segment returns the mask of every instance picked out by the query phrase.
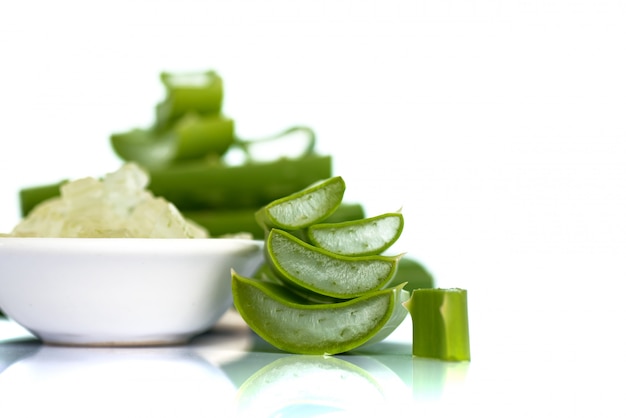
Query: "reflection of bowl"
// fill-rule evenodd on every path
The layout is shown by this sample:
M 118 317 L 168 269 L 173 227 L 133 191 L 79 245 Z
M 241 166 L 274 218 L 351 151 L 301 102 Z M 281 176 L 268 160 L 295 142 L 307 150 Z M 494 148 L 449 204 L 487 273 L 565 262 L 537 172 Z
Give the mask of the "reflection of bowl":
M 2 398 L 0 405 L 0 417 L 62 416 L 66 418 L 81 417 L 180 417 L 205 416 L 207 411 L 231 410 L 237 389 L 220 368 L 201 358 L 186 346 L 114 348 L 106 347 L 62 347 L 43 345 L 37 353 L 12 364 L 0 376 L 0 391 Z
M 89 238 L 0 238 L 0 309 L 45 342 L 60 344 L 87 345 L 153 345 L 185 342 L 191 337 L 207 330 L 223 315 L 232 303 L 230 272 L 231 267 L 243 274 L 252 274 L 263 260 L 262 241 L 235 239 L 155 239 Z

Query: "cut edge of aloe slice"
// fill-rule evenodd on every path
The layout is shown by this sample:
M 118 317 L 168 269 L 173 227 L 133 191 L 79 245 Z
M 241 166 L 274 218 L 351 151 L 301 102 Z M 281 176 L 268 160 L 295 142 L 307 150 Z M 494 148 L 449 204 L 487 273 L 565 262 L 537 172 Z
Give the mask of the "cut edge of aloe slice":
M 414 356 L 432 358 L 447 361 L 470 361 L 470 353 L 469 330 L 467 303 L 467 290 L 458 288 L 452 288 L 446 289 L 436 288 L 434 289 L 414 289 L 411 293 L 411 297 L 402 303 L 411 315 L 413 328 L 413 345 L 412 352 Z
M 400 237 L 404 226 L 404 216 L 399 212 L 391 212 L 367 218 L 336 223 L 320 223 L 309 226 L 306 232 L 309 241 L 316 246 L 337 254 L 357 256 L 378 254 L 390 248 Z
M 397 270 L 399 261 L 405 254 L 392 256 L 380 255 L 354 256 L 346 256 L 333 253 L 305 242 L 286 231 L 278 229 L 272 229 L 267 236 L 265 249 L 267 261 L 279 278 L 291 285 L 304 290 L 335 298 L 346 299 L 357 297 L 365 293 L 381 289 L 392 280 Z
M 403 321 L 407 313 L 402 304 L 408 299 L 408 293 L 399 286 L 371 292 L 357 298 L 332 304 L 304 304 L 284 286 L 279 285 L 241 276 L 232 270 L 232 288 L 234 305 L 248 326 L 263 339 L 275 347 L 283 351 L 300 354 L 331 355 L 347 352 L 363 345 L 384 339 Z
M 341 204 L 346 186 L 342 176 L 336 176 L 315 183 L 300 191 L 275 200 L 264 206 L 257 211 L 255 216 L 259 224 L 269 230 L 273 227 L 288 230 L 302 229 L 322 221 L 332 215 Z

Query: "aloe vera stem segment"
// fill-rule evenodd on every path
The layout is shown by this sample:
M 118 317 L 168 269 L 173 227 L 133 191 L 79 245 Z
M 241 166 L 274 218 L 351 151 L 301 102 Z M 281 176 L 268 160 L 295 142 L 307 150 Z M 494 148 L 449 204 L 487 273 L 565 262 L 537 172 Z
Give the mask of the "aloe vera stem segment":
M 167 129 L 182 116 L 191 112 L 201 115 L 207 115 L 218 114 L 221 110 L 224 93 L 222 78 L 214 71 L 185 74 L 177 74 L 166 72 L 161 73 L 160 78 L 166 90 L 166 99 L 157 105 L 156 112 L 157 126 L 161 129 Z
M 414 356 L 432 358 L 448 361 L 470 361 L 469 327 L 467 305 L 467 290 L 455 288 L 449 289 L 438 289 L 416 289 L 412 291 L 410 299 L 403 304 L 411 315 L 413 328 L 413 347 L 412 352 Z

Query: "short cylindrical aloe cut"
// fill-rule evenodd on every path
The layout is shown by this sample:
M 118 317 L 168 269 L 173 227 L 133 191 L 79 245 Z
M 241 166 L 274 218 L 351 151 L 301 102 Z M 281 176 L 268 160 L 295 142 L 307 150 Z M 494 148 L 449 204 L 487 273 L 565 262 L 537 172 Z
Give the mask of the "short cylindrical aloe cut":
M 319 247 L 338 254 L 355 256 L 362 255 L 378 254 L 386 250 L 397 241 L 403 231 L 404 221 L 401 213 L 393 212 L 363 219 L 336 223 L 321 223 L 310 226 L 307 230 L 307 235 L 311 243 Z
M 259 336 L 280 350 L 301 354 L 331 355 L 346 352 L 369 343 L 377 342 L 387 337 L 406 318 L 407 312 L 402 303 L 408 299 L 408 293 L 399 286 L 369 293 L 347 301 L 329 304 L 308 304 L 281 285 L 240 276 L 232 271 L 232 283 L 234 304 L 244 320 Z
M 311 245 L 282 230 L 272 229 L 268 235 L 266 242 L 266 251 L 269 263 L 274 269 L 277 275 L 291 285 L 316 293 L 336 298 L 346 299 L 355 297 L 367 292 L 379 289 L 386 285 L 394 276 L 401 256 L 389 256 L 375 255 L 356 257 L 338 255 Z
M 412 318 L 413 330 L 413 355 L 423 357 L 435 358 L 446 361 L 470 361 L 470 355 L 469 330 L 467 302 L 467 290 L 458 288 L 446 289 L 436 288 L 438 289 L 416 289 L 411 292 L 411 298 L 404 303 Z
M 338 208 L 342 201 L 345 190 L 345 183 L 342 177 L 337 176 L 314 184 L 300 191 L 276 200 L 258 210 L 256 214 L 257 222 L 268 229 L 275 228 L 290 230 L 302 229 L 326 219 Z

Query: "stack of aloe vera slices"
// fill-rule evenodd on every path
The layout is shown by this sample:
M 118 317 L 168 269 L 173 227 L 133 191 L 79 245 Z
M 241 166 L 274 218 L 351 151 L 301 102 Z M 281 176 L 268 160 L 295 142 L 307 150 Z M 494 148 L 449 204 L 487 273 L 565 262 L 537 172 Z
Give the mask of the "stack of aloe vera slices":
M 235 306 L 248 325 L 262 338 L 277 348 L 289 352 L 303 354 L 337 354 L 386 338 L 404 319 L 408 312 L 403 305 L 409 298 L 409 292 L 403 289 L 404 283 L 388 287 L 396 273 L 402 254 L 393 256 L 381 254 L 400 237 L 404 223 L 402 215 L 397 212 L 340 223 L 323 223 L 341 205 L 346 186 L 342 177 L 337 176 L 314 184 L 300 191 L 271 202 L 257 211 L 256 220 L 265 230 L 266 269 L 256 277 L 244 277 L 232 271 L 232 287 Z

